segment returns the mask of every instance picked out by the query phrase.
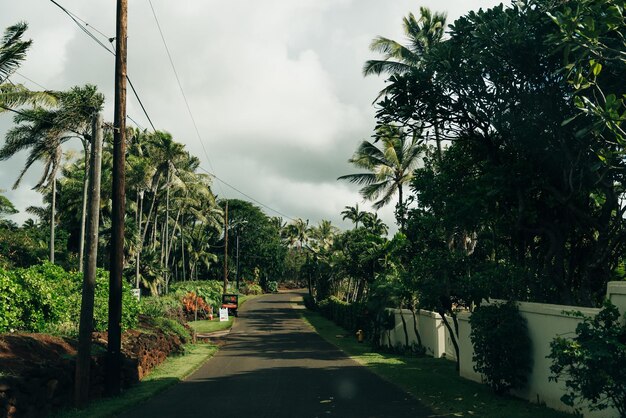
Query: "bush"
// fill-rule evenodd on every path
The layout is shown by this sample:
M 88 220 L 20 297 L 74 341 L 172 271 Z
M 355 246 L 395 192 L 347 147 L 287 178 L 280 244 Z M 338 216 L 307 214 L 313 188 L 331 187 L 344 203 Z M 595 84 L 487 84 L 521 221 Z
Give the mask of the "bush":
M 67 272 L 60 267 L 48 263 L 27 268 L 8 271 L 0 269 L 0 332 L 15 330 L 37 332 L 62 330 L 64 333 L 73 334 L 77 332 L 79 322 L 82 288 L 82 274 L 74 272 Z M 94 329 L 98 331 L 106 330 L 108 322 L 108 297 L 109 273 L 103 270 L 97 270 L 94 310 Z M 126 329 L 136 327 L 138 320 L 139 304 L 130 292 L 130 285 L 124 282 L 123 289 L 122 327 Z
M 470 318 L 471 330 L 470 338 L 474 347 L 473 361 L 475 362 L 474 370 L 484 375 L 487 383 L 496 393 L 504 393 L 513 388 L 520 388 L 526 383 L 527 377 L 531 370 L 531 342 L 528 332 L 526 321 L 520 314 L 516 304 L 511 301 L 503 304 L 482 306 L 476 309 Z
M 343 328 L 349 331 L 355 331 L 364 327 L 365 317 L 365 305 L 358 303 L 347 303 L 333 296 L 332 297 L 320 301 L 317 306 L 321 314 L 334 322 Z
M 260 285 L 250 282 L 241 287 L 240 290 L 241 293 L 247 295 L 259 295 L 263 294 L 263 290 Z
M 184 320 L 184 315 L 183 308 L 180 300 L 175 295 L 168 295 L 164 296 L 142 297 L 140 304 L 142 313 L 147 316 L 153 318 L 157 318 L 162 317 L 179 320 Z
M 275 281 L 268 281 L 266 287 L 268 293 L 277 293 L 278 291 L 278 283 Z
M 206 303 L 214 308 L 214 310 L 221 306 L 221 303 L 223 291 L 223 284 L 221 281 L 211 280 L 206 281 L 192 281 L 180 282 L 170 285 L 170 291 L 180 300 L 190 292 L 193 292 L 203 299 Z
M 308 294 L 307 294 L 303 296 L 303 301 L 306 308 L 313 311 L 317 310 L 318 308 L 315 298 Z
M 161 318 L 153 318 L 153 324 L 163 332 L 167 334 L 174 335 L 178 336 L 184 344 L 192 340 L 191 330 L 186 327 L 182 324 L 176 320 L 169 318 L 159 317 Z
M 551 342 L 551 354 L 547 357 L 552 359 L 550 380 L 557 381 L 564 376 L 567 392 L 561 399 L 566 405 L 573 406 L 588 401 L 590 410 L 603 410 L 609 407 L 614 407 L 619 413 L 621 417 L 626 417 L 626 352 L 626 324 L 619 322 L 620 315 L 616 307 L 607 301 L 601 311 L 593 318 L 584 316 L 580 311 L 571 315 L 584 319 L 576 328 L 576 337 L 571 339 L 558 337 Z

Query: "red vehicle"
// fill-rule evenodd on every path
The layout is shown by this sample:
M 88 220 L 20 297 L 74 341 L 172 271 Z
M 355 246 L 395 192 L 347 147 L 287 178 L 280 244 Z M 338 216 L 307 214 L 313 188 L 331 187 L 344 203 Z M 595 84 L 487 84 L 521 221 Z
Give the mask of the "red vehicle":
M 222 308 L 228 308 L 229 314 L 229 315 L 233 315 L 235 317 L 239 316 L 238 315 L 238 295 L 236 294 L 223 294 L 222 297 Z

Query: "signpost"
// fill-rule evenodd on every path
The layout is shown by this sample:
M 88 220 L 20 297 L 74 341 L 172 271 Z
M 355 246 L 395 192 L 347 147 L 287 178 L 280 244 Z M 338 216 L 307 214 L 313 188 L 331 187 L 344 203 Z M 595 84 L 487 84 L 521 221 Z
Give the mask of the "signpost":
M 220 322 L 225 322 L 229 320 L 228 309 L 229 308 L 220 308 L 219 311 L 220 318 Z

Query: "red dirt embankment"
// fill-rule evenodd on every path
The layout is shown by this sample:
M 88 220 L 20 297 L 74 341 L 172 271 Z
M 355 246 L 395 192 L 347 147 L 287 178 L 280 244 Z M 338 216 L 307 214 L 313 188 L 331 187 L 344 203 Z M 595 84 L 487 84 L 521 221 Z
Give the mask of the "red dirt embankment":
M 72 404 L 77 342 L 73 339 L 56 337 L 44 334 L 20 333 L 0 334 L 0 418 L 37 417 L 45 417 L 53 410 Z M 146 321 L 141 321 L 140 330 L 125 331 L 122 336 L 123 365 L 122 370 L 122 387 L 128 387 L 138 382 L 171 353 L 182 352 L 184 342 L 178 336 L 164 333 Z M 94 346 L 91 364 L 90 383 L 90 399 L 100 398 L 104 393 L 104 382 L 106 366 L 106 349 L 107 333 L 93 333 Z

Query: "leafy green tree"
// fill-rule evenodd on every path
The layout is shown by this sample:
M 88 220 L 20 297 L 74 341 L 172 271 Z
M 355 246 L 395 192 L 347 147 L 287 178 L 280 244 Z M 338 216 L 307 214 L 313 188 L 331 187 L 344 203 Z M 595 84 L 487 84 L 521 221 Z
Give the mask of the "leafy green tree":
M 604 410 L 610 407 L 615 408 L 622 418 L 626 416 L 626 371 L 622 365 L 626 360 L 626 328 L 623 317 L 620 323 L 620 314 L 617 308 L 607 301 L 601 311 L 593 318 L 585 316 L 579 312 L 573 315 L 582 319 L 576 329 L 576 336 L 572 338 L 558 337 L 550 344 L 551 353 L 548 357 L 552 360 L 550 381 L 564 381 L 568 392 L 560 398 L 566 405 L 579 407 L 588 405 L 591 410 Z

